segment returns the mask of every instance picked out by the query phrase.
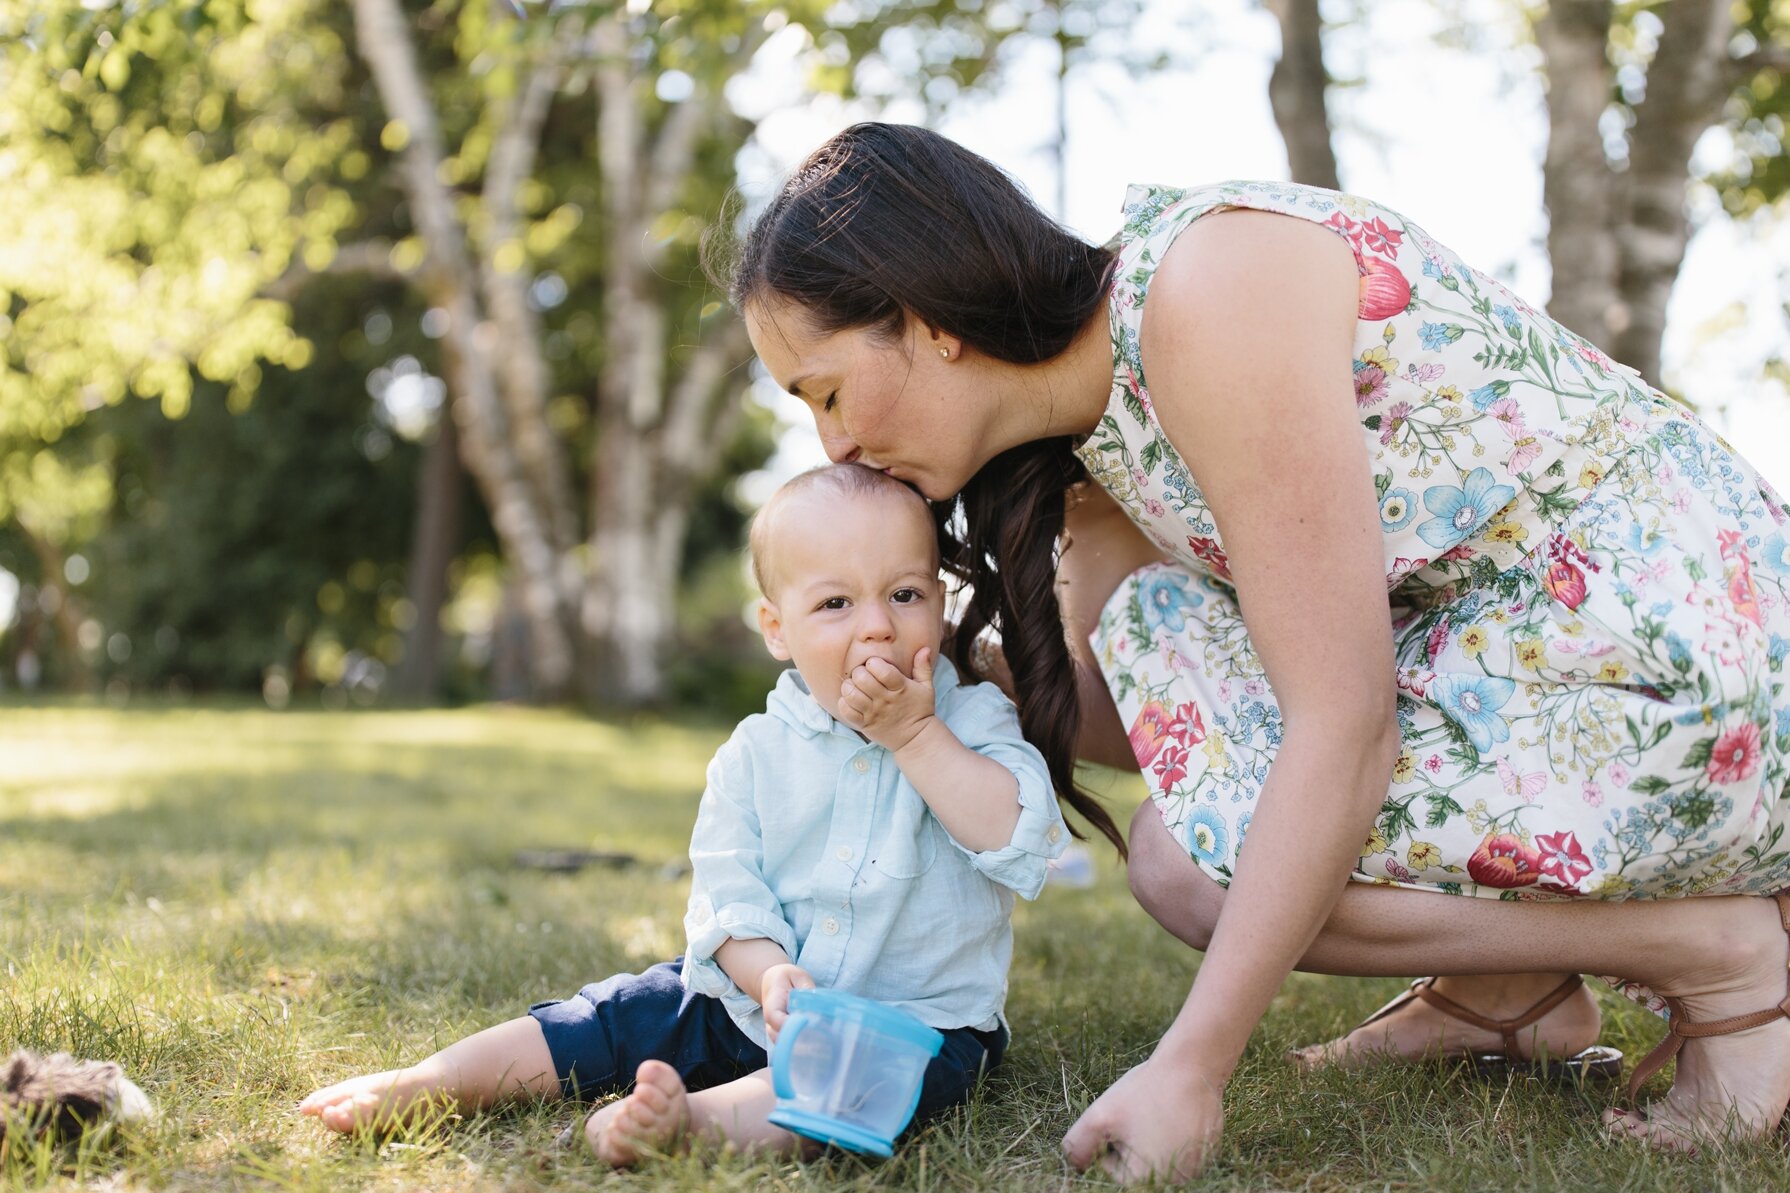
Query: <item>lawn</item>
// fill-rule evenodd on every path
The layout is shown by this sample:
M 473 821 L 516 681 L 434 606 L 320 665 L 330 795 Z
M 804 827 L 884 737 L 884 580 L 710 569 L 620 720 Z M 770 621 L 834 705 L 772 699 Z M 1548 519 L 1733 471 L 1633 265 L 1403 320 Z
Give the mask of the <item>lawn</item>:
M 666 720 L 605 724 L 561 713 L 504 709 L 416 713 L 307 713 L 195 708 L 12 707 L 0 709 L 0 1053 L 19 1045 L 119 1060 L 160 1106 L 158 1122 L 129 1139 L 87 1149 L 13 1148 L 0 1156 L 0 1188 L 193 1189 L 1060 1189 L 1106 1184 L 1068 1172 L 1057 1141 L 1096 1091 L 1146 1054 L 1186 989 L 1198 957 L 1168 938 L 1132 903 L 1115 860 L 1097 851 L 1098 882 L 1091 891 L 1052 886 L 1019 913 L 1010 1007 L 1016 1043 L 977 1103 L 878 1165 L 840 1156 L 805 1165 L 726 1157 L 672 1161 L 621 1176 L 553 1143 L 576 1109 L 546 1104 L 378 1139 L 331 1137 L 292 1109 L 309 1089 L 353 1073 L 391 1066 L 611 972 L 641 967 L 678 952 L 687 882 L 680 867 L 707 760 L 727 726 Z M 1438 1065 L 1296 1079 L 1280 1059 L 1285 1047 L 1345 1028 L 1400 984 L 1295 975 L 1264 1022 L 1229 1094 L 1227 1144 L 1200 1189 L 1756 1189 L 1786 1186 L 1786 1157 L 1775 1142 L 1685 1161 L 1602 1142 L 1596 1112 L 1617 1095 L 1478 1081 Z M 633 863 L 558 874 L 517 865 L 518 851 L 571 847 L 629 853 Z M 1637 1057 L 1660 1032 L 1645 1013 L 1609 997 L 1605 1040 Z M 1132 781 L 1107 783 L 1121 820 L 1142 793 Z

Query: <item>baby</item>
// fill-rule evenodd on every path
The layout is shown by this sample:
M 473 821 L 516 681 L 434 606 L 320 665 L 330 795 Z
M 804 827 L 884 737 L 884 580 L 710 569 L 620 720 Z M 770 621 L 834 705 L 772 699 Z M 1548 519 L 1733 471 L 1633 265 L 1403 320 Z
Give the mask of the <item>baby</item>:
M 592 1097 L 632 1089 L 589 1117 L 584 1134 L 599 1158 L 619 1168 L 699 1140 L 782 1154 L 812 1154 L 818 1146 L 768 1122 L 775 1103 L 765 1052 L 785 1022 L 791 989 L 822 986 L 900 1007 L 945 1035 L 944 1046 L 925 1072 L 916 1123 L 963 1102 L 978 1079 L 1000 1062 L 1010 1037 L 1003 1017 L 1015 893 L 1033 899 L 1068 838 L 1043 759 L 1023 738 L 1015 708 L 992 683 L 965 687 L 939 649 L 944 627 L 944 595 L 933 523 L 925 501 L 899 481 L 858 465 L 839 465 L 805 472 L 779 490 L 757 516 L 750 534 L 761 632 L 773 656 L 793 662 L 769 697 L 766 712 L 745 719 L 711 762 L 691 841 L 693 877 L 683 958 L 606 980 L 451 1045 L 413 1067 L 343 1081 L 309 1095 L 299 1109 L 338 1131 L 394 1121 L 419 1104 L 479 1110 L 514 1097 Z

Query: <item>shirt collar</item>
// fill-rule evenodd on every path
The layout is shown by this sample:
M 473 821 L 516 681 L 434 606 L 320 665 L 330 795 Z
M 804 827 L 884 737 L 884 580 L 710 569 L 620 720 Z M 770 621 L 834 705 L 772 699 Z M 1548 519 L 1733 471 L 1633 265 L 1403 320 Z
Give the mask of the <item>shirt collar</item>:
M 838 731 L 857 739 L 856 732 L 833 717 L 818 704 L 798 671 L 792 667 L 782 673 L 767 700 L 768 714 L 812 736 Z M 958 673 L 950 660 L 941 654 L 935 660 L 933 675 L 936 708 L 948 692 L 960 684 Z

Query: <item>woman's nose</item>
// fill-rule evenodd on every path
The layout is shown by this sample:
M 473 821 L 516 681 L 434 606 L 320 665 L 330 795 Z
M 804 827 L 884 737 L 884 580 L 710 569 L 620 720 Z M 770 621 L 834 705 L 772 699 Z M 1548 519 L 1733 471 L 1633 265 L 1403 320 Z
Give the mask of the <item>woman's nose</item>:
M 836 464 L 843 464 L 855 461 L 862 452 L 848 436 L 834 434 L 830 435 L 823 432 L 821 436 L 822 445 L 829 459 Z

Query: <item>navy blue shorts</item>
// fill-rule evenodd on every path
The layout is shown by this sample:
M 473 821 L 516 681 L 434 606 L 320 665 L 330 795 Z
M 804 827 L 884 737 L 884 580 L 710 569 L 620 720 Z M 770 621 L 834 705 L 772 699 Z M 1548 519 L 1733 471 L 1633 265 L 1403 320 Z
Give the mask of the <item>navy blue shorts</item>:
M 653 966 L 640 975 L 619 975 L 587 986 L 570 999 L 537 1003 L 528 1012 L 541 1025 L 565 1097 L 587 1099 L 628 1090 L 642 1061 L 656 1059 L 671 1065 L 691 1091 L 718 1085 L 767 1067 L 767 1053 L 732 1021 L 720 999 L 686 990 L 680 982 L 681 958 Z M 990 1032 L 961 1027 L 943 1031 L 944 1043 L 925 1073 L 914 1121 L 915 1126 L 965 1101 L 977 1080 L 1000 1063 L 1010 1038 L 1004 1027 Z

